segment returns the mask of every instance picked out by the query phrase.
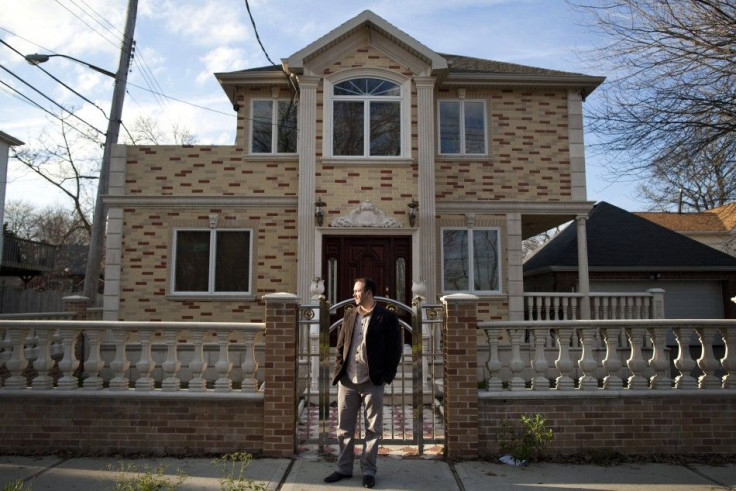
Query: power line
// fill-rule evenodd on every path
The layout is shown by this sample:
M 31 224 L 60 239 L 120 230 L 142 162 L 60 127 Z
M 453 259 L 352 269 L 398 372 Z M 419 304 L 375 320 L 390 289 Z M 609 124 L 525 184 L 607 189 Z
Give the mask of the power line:
M 65 120 L 58 115 L 50 111 L 16 89 L 0 79 L 0 83 L 12 91 L 13 93 L 10 94 L 22 102 L 30 105 L 42 110 L 54 118 L 57 119 L 63 123 L 66 123 L 68 126 L 81 134 L 86 137 L 90 137 L 79 129 L 65 121 Z M 97 142 L 98 144 L 101 142 Z
M 58 83 L 60 84 L 88 103 L 100 110 L 107 120 L 108 117 L 106 112 L 95 103 L 59 79 L 39 65 L 33 65 L 35 66 Z M 17 54 L 25 59 L 25 56 L 13 47 L 6 42 L 0 38 L 0 43 L 6 46 Z
M 268 60 L 272 65 L 276 65 L 267 53 L 265 48 L 261 41 L 254 19 L 252 15 L 248 0 L 245 0 L 245 5 L 252 25 L 254 30 L 255 35 L 259 45 L 260 45 L 261 49 Z
M 105 133 L 101 131 L 94 126 L 67 109 L 46 95 L 38 89 L 10 70 L 4 66 L 0 64 L 0 68 L 4 70 L 11 75 L 33 90 L 52 103 L 75 118 L 82 122 L 100 134 L 104 135 Z

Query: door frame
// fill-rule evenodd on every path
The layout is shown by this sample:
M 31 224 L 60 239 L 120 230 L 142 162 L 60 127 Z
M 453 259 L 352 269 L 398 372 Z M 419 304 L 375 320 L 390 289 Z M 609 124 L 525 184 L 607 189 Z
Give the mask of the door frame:
M 387 228 L 365 227 L 319 227 L 315 229 L 314 252 L 314 275 L 321 277 L 323 266 L 323 244 L 325 236 L 349 236 L 353 237 L 368 236 L 399 236 L 403 237 L 410 236 L 412 253 L 411 276 L 412 281 L 433 281 L 433 279 L 420 278 L 419 241 L 420 237 L 419 230 L 415 228 Z

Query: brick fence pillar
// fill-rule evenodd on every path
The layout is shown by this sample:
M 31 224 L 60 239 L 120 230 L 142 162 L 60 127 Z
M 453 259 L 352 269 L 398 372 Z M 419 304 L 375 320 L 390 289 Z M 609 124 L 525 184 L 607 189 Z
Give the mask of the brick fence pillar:
M 444 400 L 445 432 L 447 456 L 450 460 L 477 458 L 479 453 L 478 424 L 477 345 L 477 297 L 469 294 L 453 294 L 441 298 L 445 308 L 445 323 L 443 331 L 444 379 Z
M 265 321 L 264 382 L 264 414 L 263 455 L 270 457 L 292 457 L 296 450 L 297 370 L 297 335 L 298 299 L 295 295 L 286 293 L 267 294 L 263 298 L 266 304 Z
M 62 300 L 65 312 L 71 312 L 75 313 L 74 320 L 87 320 L 87 311 L 89 298 L 85 296 L 75 295 L 71 296 L 63 297 Z

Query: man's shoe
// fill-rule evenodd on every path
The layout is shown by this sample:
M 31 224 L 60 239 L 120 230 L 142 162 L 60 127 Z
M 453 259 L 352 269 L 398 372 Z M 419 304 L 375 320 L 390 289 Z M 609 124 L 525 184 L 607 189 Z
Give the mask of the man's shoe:
M 324 478 L 324 482 L 328 483 L 332 483 L 337 482 L 343 479 L 351 478 L 353 476 L 349 475 L 346 475 L 338 472 L 334 472 L 328 476 Z
M 362 483 L 363 487 L 368 488 L 373 488 L 375 484 L 375 480 L 374 476 L 370 475 L 364 475 L 363 478 Z

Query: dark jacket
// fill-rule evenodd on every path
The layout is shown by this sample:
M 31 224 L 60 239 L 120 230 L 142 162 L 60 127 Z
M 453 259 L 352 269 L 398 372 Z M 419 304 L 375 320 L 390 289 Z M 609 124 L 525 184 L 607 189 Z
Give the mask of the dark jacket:
M 373 310 L 367 330 L 366 345 L 369 369 L 369 378 L 374 385 L 390 384 L 394 378 L 401 358 L 403 346 L 401 331 L 396 315 L 377 303 Z M 354 308 L 346 312 L 338 333 L 334 370 L 333 385 L 335 385 L 346 372 L 345 360 L 349 353 L 350 345 L 352 341 L 353 329 L 358 309 Z

